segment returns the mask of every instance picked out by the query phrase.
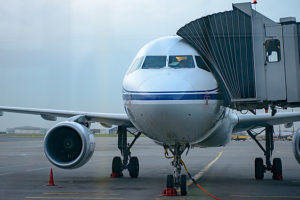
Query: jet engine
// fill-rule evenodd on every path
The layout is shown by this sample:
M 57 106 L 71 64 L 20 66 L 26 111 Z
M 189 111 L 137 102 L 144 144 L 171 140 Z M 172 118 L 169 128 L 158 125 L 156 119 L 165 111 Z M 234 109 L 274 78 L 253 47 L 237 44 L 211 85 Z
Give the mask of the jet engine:
M 69 169 L 74 169 L 80 167 L 89 161 L 89 160 L 93 154 L 95 147 L 95 140 L 93 135 L 91 131 L 87 127 L 76 122 L 66 121 L 67 122 L 62 122 L 56 125 L 48 131 L 45 137 L 44 144 L 44 148 L 45 154 L 49 161 L 56 166 L 60 168 Z
M 300 130 L 299 128 L 295 134 L 294 133 L 293 140 L 293 148 L 295 157 L 299 164 L 300 164 Z

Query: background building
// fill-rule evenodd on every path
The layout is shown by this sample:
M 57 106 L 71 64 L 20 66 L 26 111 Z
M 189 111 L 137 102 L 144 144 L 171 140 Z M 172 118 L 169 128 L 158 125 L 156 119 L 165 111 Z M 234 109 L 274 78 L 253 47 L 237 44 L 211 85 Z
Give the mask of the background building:
M 48 129 L 43 128 L 28 126 L 20 126 L 22 127 L 9 128 L 7 129 L 7 133 L 12 134 L 46 134 L 47 130 Z
M 92 133 L 97 134 L 116 134 L 117 132 L 118 127 L 116 126 L 109 128 L 92 129 L 91 128 Z

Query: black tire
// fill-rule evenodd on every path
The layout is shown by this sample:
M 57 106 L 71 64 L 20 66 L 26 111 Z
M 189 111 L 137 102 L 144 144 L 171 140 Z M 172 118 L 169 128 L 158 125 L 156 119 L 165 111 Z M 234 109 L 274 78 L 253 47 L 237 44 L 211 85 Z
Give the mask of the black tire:
M 258 180 L 262 180 L 264 178 L 265 168 L 263 163 L 263 159 L 261 158 L 256 158 L 255 161 L 255 178 Z
M 174 188 L 174 179 L 173 175 L 168 175 L 167 178 L 167 182 L 166 187 L 169 188 Z
M 282 162 L 280 158 L 274 158 L 273 161 L 272 171 L 273 175 L 273 179 L 277 180 L 281 180 L 282 178 Z
M 112 163 L 112 173 L 114 173 L 118 175 L 121 175 L 122 173 L 122 161 L 120 157 L 114 157 Z
M 182 196 L 186 196 L 187 194 L 187 188 L 188 190 L 187 183 L 187 179 L 186 175 L 181 175 L 180 178 L 180 182 L 181 194 Z
M 135 178 L 137 178 L 139 174 L 139 162 L 137 157 L 131 157 L 130 160 L 128 168 L 129 173 L 130 177 Z

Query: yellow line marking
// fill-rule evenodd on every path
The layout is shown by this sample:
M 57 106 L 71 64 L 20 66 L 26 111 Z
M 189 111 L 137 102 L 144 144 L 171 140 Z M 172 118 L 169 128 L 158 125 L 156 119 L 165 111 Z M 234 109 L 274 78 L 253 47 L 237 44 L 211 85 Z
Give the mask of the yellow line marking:
M 99 200 L 103 199 L 104 200 L 121 200 L 125 198 L 115 197 L 69 197 L 71 196 L 67 197 L 52 197 L 46 196 L 44 197 L 26 197 L 26 199 L 79 199 L 94 200 L 98 199 Z
M 45 195 L 92 195 L 107 196 L 114 196 L 119 195 L 121 194 L 107 193 L 42 193 Z
M 172 196 L 174 197 L 167 197 L 157 198 L 154 200 L 175 200 L 173 199 L 180 200 L 184 200 L 186 199 L 179 197 L 180 198 L 176 198 L 176 196 Z M 177 197 L 178 197 L 178 196 L 177 195 Z
M 276 195 L 272 196 L 273 195 L 267 196 L 268 195 L 263 196 L 259 196 L 245 195 L 231 195 L 231 197 L 247 198 L 271 198 L 286 199 L 300 199 L 300 196 L 274 196 Z
M 212 161 L 203 169 L 192 178 L 196 180 L 196 181 L 200 179 L 207 170 L 220 158 L 223 153 L 224 152 L 219 152 L 218 156 Z M 192 183 L 193 185 L 193 181 L 191 180 L 189 180 L 187 184 L 188 184 L 189 187 Z

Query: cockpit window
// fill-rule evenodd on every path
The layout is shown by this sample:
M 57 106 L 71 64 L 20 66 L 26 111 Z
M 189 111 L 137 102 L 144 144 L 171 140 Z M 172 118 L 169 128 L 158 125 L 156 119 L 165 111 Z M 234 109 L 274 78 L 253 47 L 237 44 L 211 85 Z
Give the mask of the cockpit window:
M 195 56 L 196 63 L 198 67 L 209 72 L 211 72 L 209 68 L 208 68 L 206 64 L 200 56 Z
M 133 72 L 140 68 L 141 65 L 144 59 L 144 57 L 140 57 L 136 59 L 135 60 L 131 66 L 128 72 L 129 73 Z
M 191 56 L 169 56 L 169 64 L 168 66 L 172 68 L 192 68 L 196 67 L 194 65 L 193 57 Z
M 142 67 L 144 69 L 157 69 L 162 68 L 166 66 L 166 56 L 146 56 L 145 60 Z

